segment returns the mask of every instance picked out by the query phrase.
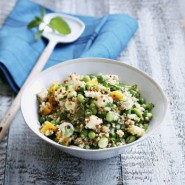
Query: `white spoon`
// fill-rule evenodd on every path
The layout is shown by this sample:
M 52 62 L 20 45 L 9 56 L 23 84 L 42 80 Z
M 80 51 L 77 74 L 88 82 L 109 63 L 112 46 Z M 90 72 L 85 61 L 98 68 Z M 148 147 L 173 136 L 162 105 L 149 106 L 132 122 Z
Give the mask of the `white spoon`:
M 9 108 L 0 124 L 0 141 L 3 139 L 9 127 L 20 107 L 20 101 L 22 93 L 25 87 L 29 81 L 43 69 L 57 43 L 69 43 L 73 42 L 78 39 L 80 35 L 81 35 L 85 28 L 85 26 L 83 22 L 75 17 L 63 14 L 55 13 L 50 13 L 52 14 L 48 14 L 44 17 L 44 21 L 47 23 L 54 17 L 59 16 L 63 18 L 68 24 L 71 30 L 71 33 L 67 35 L 63 35 L 56 33 L 53 32 L 50 28 L 46 28 L 43 33 L 42 36 L 48 39 L 48 44 L 41 55 L 31 72 L 22 87 Z M 40 31 L 44 25 L 40 25 L 39 27 Z

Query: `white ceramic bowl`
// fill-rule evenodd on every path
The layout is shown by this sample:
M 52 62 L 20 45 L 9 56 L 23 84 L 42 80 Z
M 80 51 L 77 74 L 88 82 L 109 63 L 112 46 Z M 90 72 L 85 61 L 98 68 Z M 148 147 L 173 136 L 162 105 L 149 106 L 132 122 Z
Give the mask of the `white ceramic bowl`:
M 156 129 L 160 127 L 165 117 L 167 110 L 167 100 L 163 92 L 158 84 L 147 75 L 139 70 L 126 64 L 118 62 L 113 60 L 105 59 L 85 58 L 87 59 L 77 59 L 69 61 L 64 62 L 54 66 L 42 72 L 28 84 L 24 91 L 22 95 L 21 102 L 21 107 L 24 118 L 27 124 L 34 133 L 42 139 L 65 152 L 77 157 L 86 159 L 95 160 L 99 160 L 109 158 L 115 156 L 124 152 L 125 148 L 135 145 L 149 137 Z M 153 110 L 153 118 L 145 135 L 139 139 L 132 143 L 123 146 L 105 149 L 93 150 L 86 150 L 78 148 L 72 148 L 63 146 L 49 139 L 39 132 L 40 125 L 38 119 L 38 107 L 37 103 L 36 94 L 44 89 L 49 87 L 53 82 L 57 81 L 61 82 L 67 77 L 69 73 L 72 73 L 75 72 L 78 74 L 88 74 L 92 73 L 115 74 L 119 75 L 120 81 L 130 85 L 134 84 L 138 84 L 140 90 L 143 97 L 145 98 L 147 102 L 152 102 L 155 106 Z

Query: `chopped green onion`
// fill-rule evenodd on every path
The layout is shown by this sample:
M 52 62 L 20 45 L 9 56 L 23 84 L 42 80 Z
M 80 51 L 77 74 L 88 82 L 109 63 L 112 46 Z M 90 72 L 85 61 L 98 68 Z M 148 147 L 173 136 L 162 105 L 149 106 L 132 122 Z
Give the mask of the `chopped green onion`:
M 103 148 L 102 149 L 107 147 L 108 143 L 108 139 L 104 137 L 100 139 L 98 143 L 99 148 Z

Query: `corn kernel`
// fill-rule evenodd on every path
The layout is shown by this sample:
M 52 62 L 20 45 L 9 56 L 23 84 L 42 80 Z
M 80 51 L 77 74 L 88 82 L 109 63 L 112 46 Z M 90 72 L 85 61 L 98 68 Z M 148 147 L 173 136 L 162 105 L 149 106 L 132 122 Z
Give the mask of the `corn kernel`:
M 118 101 L 123 100 L 123 95 L 121 91 L 117 90 L 118 91 L 112 91 L 110 94 L 110 95 L 113 99 L 114 100 L 120 100 Z
M 59 86 L 59 82 L 57 81 L 51 85 L 48 90 L 49 93 L 52 94 L 53 94 L 58 87 Z
M 63 134 L 62 135 L 62 131 L 60 131 L 56 133 L 56 137 L 55 140 L 57 141 L 61 140 L 59 139 L 62 138 Z
M 89 81 L 85 84 L 88 84 L 96 86 L 98 85 L 98 81 L 95 79 L 93 79 Z
M 47 130 L 53 130 L 55 132 L 57 129 L 57 127 L 53 125 L 53 124 L 48 121 L 47 120 L 41 128 L 40 131 L 44 134 L 45 134 Z
M 48 115 L 50 113 L 52 113 L 50 112 L 54 109 L 53 108 L 52 104 L 48 103 L 43 107 L 43 108 L 41 112 L 39 113 L 42 115 Z

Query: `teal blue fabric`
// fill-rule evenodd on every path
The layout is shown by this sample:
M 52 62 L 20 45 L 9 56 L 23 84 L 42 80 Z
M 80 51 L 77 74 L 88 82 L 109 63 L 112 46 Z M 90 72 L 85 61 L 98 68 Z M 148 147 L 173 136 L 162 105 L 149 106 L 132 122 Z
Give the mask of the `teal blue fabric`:
M 3 27 L 0 30 L 0 71 L 7 80 L 14 92 L 18 92 L 28 75 L 34 65 L 47 44 L 47 40 L 43 39 L 43 38 L 36 42 L 34 36 L 37 30 L 33 29 L 31 30 L 27 29 L 27 25 L 36 15 L 40 17 L 41 6 L 28 0 L 18 0 L 17 4 L 4 23 Z M 74 15 L 83 21 L 86 27 L 80 38 L 75 42 L 68 44 L 58 44 L 47 63 L 45 69 L 66 60 L 83 57 L 96 57 L 116 59 L 132 37 L 138 28 L 138 24 L 136 20 L 127 15 L 121 14 L 112 14 L 100 18 L 96 17 Z M 46 13 L 50 13 L 50 10 L 46 10 Z

